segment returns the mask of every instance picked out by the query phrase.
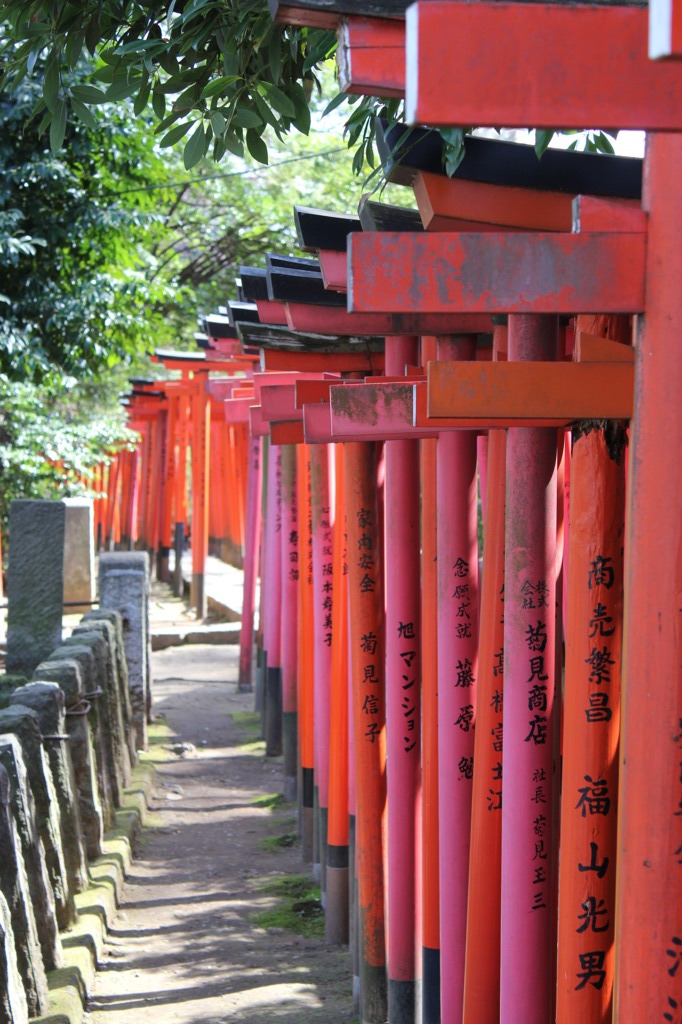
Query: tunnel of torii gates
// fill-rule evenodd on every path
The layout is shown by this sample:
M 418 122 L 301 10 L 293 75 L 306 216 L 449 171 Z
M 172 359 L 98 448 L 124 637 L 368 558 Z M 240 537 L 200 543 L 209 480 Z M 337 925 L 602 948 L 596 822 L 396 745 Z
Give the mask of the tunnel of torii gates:
M 156 553 L 162 579 L 191 528 L 194 606 L 205 611 L 204 566 L 209 545 L 229 560 L 244 558 L 244 599 L 239 688 L 251 689 L 256 578 L 262 579 L 255 685 L 269 755 L 283 753 L 286 794 L 298 794 L 303 855 L 320 872 L 329 942 L 350 942 L 354 987 L 364 1023 L 516 1024 L 682 1022 L 682 522 L 680 497 L 682 421 L 682 4 L 674 0 L 639 7 L 474 2 L 297 2 L 274 9 L 277 20 L 338 29 L 342 87 L 356 93 L 405 96 L 409 123 L 645 129 L 646 160 L 550 151 L 538 162 L 531 148 L 487 139 L 472 139 L 455 178 L 446 179 L 434 135 L 386 128 L 379 141 L 392 179 L 413 189 L 416 211 L 364 201 L 357 216 L 294 208 L 302 258 L 270 255 L 266 270 L 241 267 L 237 300 L 206 320 L 196 353 L 157 352 L 157 360 L 178 373 L 172 381 L 135 381 L 127 403 L 143 442 L 99 474 L 98 532 L 103 543 L 141 544 Z

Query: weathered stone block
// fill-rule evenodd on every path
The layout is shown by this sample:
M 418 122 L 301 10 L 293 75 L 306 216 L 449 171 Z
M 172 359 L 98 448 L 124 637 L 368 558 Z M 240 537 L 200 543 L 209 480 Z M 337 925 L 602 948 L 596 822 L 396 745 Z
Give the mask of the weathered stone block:
M 120 612 L 110 609 L 99 608 L 85 614 L 82 621 L 83 626 L 103 622 L 109 623 L 113 630 L 114 642 L 114 660 L 119 698 L 119 707 L 124 726 L 124 737 L 129 754 L 130 766 L 134 765 L 137 760 L 135 737 L 130 699 L 128 680 L 128 670 L 123 638 L 122 618 Z
M 7 902 L 0 891 L 0 1024 L 27 1024 L 28 1018 L 28 1008 L 17 961 L 14 937 L 11 924 L 11 915 Z
M 61 640 L 63 592 L 63 564 L 65 509 L 63 502 L 30 500 L 14 500 L 10 506 L 10 528 L 9 561 L 7 577 L 8 623 L 6 664 L 8 672 L 32 673 L 38 663 L 48 655 Z
M 0 889 L 9 907 L 18 968 L 25 992 L 29 1016 L 34 1017 L 46 1013 L 49 1007 L 48 987 L 24 860 L 11 809 L 11 789 L 10 778 L 4 766 L 0 763 L 0 851 Z
M 102 854 L 103 818 L 97 778 L 97 771 L 90 727 L 88 721 L 90 706 L 85 700 L 81 665 L 64 651 L 61 655 L 55 654 L 54 660 L 46 660 L 39 665 L 34 675 L 36 681 L 56 682 L 63 691 L 65 699 L 66 730 L 70 737 L 69 747 L 75 775 L 85 850 L 91 860 Z
M 20 740 L 35 808 L 36 822 L 44 850 L 47 869 L 55 900 L 58 923 L 65 928 L 74 918 L 75 912 L 62 845 L 62 833 L 60 807 L 47 754 L 43 746 L 39 715 L 35 710 L 17 700 L 15 691 L 9 708 L 0 712 L 0 732 L 15 734 Z
M 112 781 L 109 768 L 110 758 L 107 750 L 109 739 L 107 735 L 106 708 L 106 693 L 103 677 L 102 638 L 94 634 L 89 640 L 82 641 L 81 637 L 72 636 L 66 639 L 57 651 L 51 656 L 64 656 L 72 658 L 81 665 L 84 690 L 83 697 L 89 706 L 88 723 L 91 732 L 97 772 L 98 786 L 105 830 L 112 826 L 114 819 L 114 799 Z
M 117 674 L 114 659 L 114 632 L 111 623 L 100 621 L 83 623 L 74 629 L 71 639 L 91 646 L 96 659 L 98 676 L 105 695 L 100 699 L 99 710 L 103 721 L 104 737 L 108 761 L 108 768 L 114 804 L 117 808 L 121 805 L 123 788 L 129 775 L 130 765 L 124 735 L 124 729 L 118 691 Z
M 138 749 L 147 749 L 147 719 L 151 712 L 151 693 L 149 667 L 148 605 L 149 599 L 149 561 L 146 552 L 132 553 L 117 552 L 100 555 L 99 580 L 100 603 L 101 609 L 117 609 L 122 615 L 124 644 L 128 668 L 129 688 Z
M 12 704 L 22 704 L 36 712 L 50 769 L 60 813 L 62 848 L 67 877 L 67 902 L 63 920 L 58 906 L 58 919 L 61 928 L 66 928 L 76 920 L 77 914 L 73 897 L 75 893 L 85 891 L 88 881 L 76 784 L 64 711 L 64 693 L 56 682 L 32 682 L 15 690 L 11 697 Z
M 55 897 L 46 863 L 44 846 L 38 825 L 34 796 L 27 773 L 28 750 L 24 750 L 20 739 L 17 735 L 3 731 L 9 723 L 2 721 L 0 725 L 0 759 L 10 778 L 11 807 L 27 873 L 29 888 L 45 970 L 52 970 L 62 965 L 62 949 L 57 927 Z M 27 709 L 23 709 L 28 714 L 36 716 Z M 1 712 L 0 717 L 9 713 Z M 33 724 L 37 729 L 37 719 Z
M 94 511 L 92 498 L 63 498 L 65 509 L 64 560 L 64 581 L 63 596 L 65 613 L 70 614 L 90 611 L 95 595 L 95 557 L 93 528 L 94 522 Z

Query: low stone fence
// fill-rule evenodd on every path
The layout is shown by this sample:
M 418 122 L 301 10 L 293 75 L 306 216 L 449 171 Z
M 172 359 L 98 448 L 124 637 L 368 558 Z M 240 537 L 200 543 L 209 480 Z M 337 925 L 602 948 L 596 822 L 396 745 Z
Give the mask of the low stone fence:
M 77 921 L 76 895 L 88 888 L 88 863 L 102 854 L 103 834 L 112 827 L 139 750 L 145 747 L 147 718 L 151 710 L 148 649 L 148 563 L 146 555 L 106 555 L 100 567 L 100 608 L 87 612 L 70 637 L 43 653 L 31 675 L 0 675 L 0 1024 L 21 1024 L 50 1012 L 47 973 L 63 966 L 61 933 Z

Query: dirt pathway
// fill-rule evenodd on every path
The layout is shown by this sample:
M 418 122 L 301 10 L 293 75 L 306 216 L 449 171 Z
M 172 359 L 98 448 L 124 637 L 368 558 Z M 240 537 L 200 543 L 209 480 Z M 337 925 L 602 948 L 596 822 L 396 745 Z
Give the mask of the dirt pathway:
M 320 937 L 293 934 L 277 919 L 256 924 L 256 914 L 290 905 L 277 892 L 293 892 L 294 918 L 310 931 L 319 927 L 313 893 L 306 891 L 310 873 L 301 860 L 299 844 L 279 846 L 277 838 L 295 833 L 295 806 L 276 802 L 281 786 L 281 764 L 264 758 L 251 713 L 253 697 L 235 693 L 239 649 L 233 647 L 187 646 L 153 654 L 155 708 L 176 734 L 158 748 L 159 787 L 153 802 L 157 826 L 144 832 L 125 889 L 123 902 L 111 931 L 87 1018 L 88 1024 L 225 1024 L 235 1022 L 264 1022 L 337 1024 L 353 1021 L 348 950 L 326 946 Z M 291 876 L 305 876 L 302 882 L 291 881 Z

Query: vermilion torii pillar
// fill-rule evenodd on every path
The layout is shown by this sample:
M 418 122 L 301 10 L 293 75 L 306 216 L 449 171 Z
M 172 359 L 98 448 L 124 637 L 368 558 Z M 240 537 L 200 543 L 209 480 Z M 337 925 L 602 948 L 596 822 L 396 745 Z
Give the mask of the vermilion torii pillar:
M 281 663 L 282 679 L 282 743 L 284 766 L 284 793 L 287 800 L 295 800 L 297 793 L 297 760 L 298 738 L 297 703 L 298 608 L 298 591 L 300 571 L 299 556 L 298 508 L 296 470 L 296 447 L 284 444 L 281 448 L 282 482 L 281 507 L 281 593 L 282 615 Z
M 416 956 L 416 855 L 418 838 L 416 824 L 421 746 L 421 683 L 420 544 L 419 440 L 386 441 L 385 512 L 386 590 L 386 708 L 388 775 L 388 865 L 387 894 L 390 910 L 388 921 L 388 1018 L 395 1024 L 414 1024 L 416 1008 L 415 978 Z M 403 376 L 406 365 L 418 364 L 418 343 L 416 338 L 392 336 L 386 338 L 386 373 Z
M 507 505 L 505 539 L 504 645 L 505 655 L 504 728 L 502 767 L 502 882 L 500 1024 L 545 1024 L 552 1015 L 554 991 L 553 954 L 552 784 L 555 767 L 553 749 L 556 506 L 557 433 L 551 429 L 519 427 L 509 431 L 507 442 Z M 518 316 L 509 318 L 508 360 L 553 360 L 558 354 L 558 322 L 556 317 Z
M 639 323 L 636 344 L 636 388 L 629 460 L 630 472 L 626 535 L 622 735 L 620 781 L 618 902 L 616 914 L 616 961 L 615 1018 L 618 1024 L 654 1018 L 677 1024 L 682 1014 L 682 970 L 679 965 L 682 946 L 682 775 L 682 516 L 682 464 L 675 454 L 682 444 L 682 348 L 678 342 L 682 328 L 682 293 L 679 287 L 682 198 L 678 183 L 682 166 L 682 132 L 668 135 L 651 134 L 647 139 L 644 206 L 649 218 L 646 282 L 646 313 Z M 587 962 L 590 983 L 599 983 L 599 964 Z M 677 124 L 682 129 L 682 109 Z
M 386 799 L 385 701 L 379 512 L 377 500 L 376 447 L 371 441 L 344 445 L 349 557 L 350 635 L 354 736 L 357 788 L 356 835 L 361 1003 L 363 1024 L 383 1024 L 387 1018 L 382 821 Z M 359 551 L 371 555 L 371 564 L 354 557 Z
M 476 434 L 469 431 L 443 431 L 437 440 L 438 651 L 438 733 L 441 989 L 441 1018 L 444 1024 L 461 1024 L 463 1003 L 471 801 L 474 766 L 474 737 L 478 631 L 478 572 Z M 442 360 L 475 360 L 476 336 L 464 336 L 438 340 L 438 357 Z
M 315 720 L 315 852 L 320 859 L 315 861 L 315 870 L 319 870 L 322 892 L 326 889 L 327 837 L 329 789 L 329 748 L 330 722 L 332 619 L 334 595 L 333 555 L 332 546 L 333 528 L 330 480 L 330 447 L 326 445 L 312 445 L 310 450 L 311 468 L 313 592 L 314 694 Z M 333 461 L 331 475 L 333 479 Z
M 497 1024 L 499 1017 L 501 866 L 502 815 L 501 811 L 504 679 L 504 551 L 506 460 L 506 430 L 499 429 L 488 431 L 487 489 L 483 513 L 483 576 L 481 588 L 480 620 L 473 783 L 463 1018 L 464 1024 Z M 498 323 L 494 328 L 494 359 L 506 358 L 507 325 Z
M 557 1022 L 567 1024 L 579 1019 L 609 1023 L 612 1011 L 616 863 L 616 838 L 622 625 L 626 429 L 623 422 L 612 421 L 604 426 L 592 421 L 574 426 L 570 474 L 570 513 L 567 525 L 568 553 L 563 572 L 568 571 L 563 726 L 561 825 L 558 926 Z M 619 330 L 626 344 L 612 343 L 615 358 L 631 358 L 629 318 L 594 318 L 580 317 L 577 325 L 593 329 Z M 604 981 L 599 987 L 592 984 L 583 963 L 603 961 Z

